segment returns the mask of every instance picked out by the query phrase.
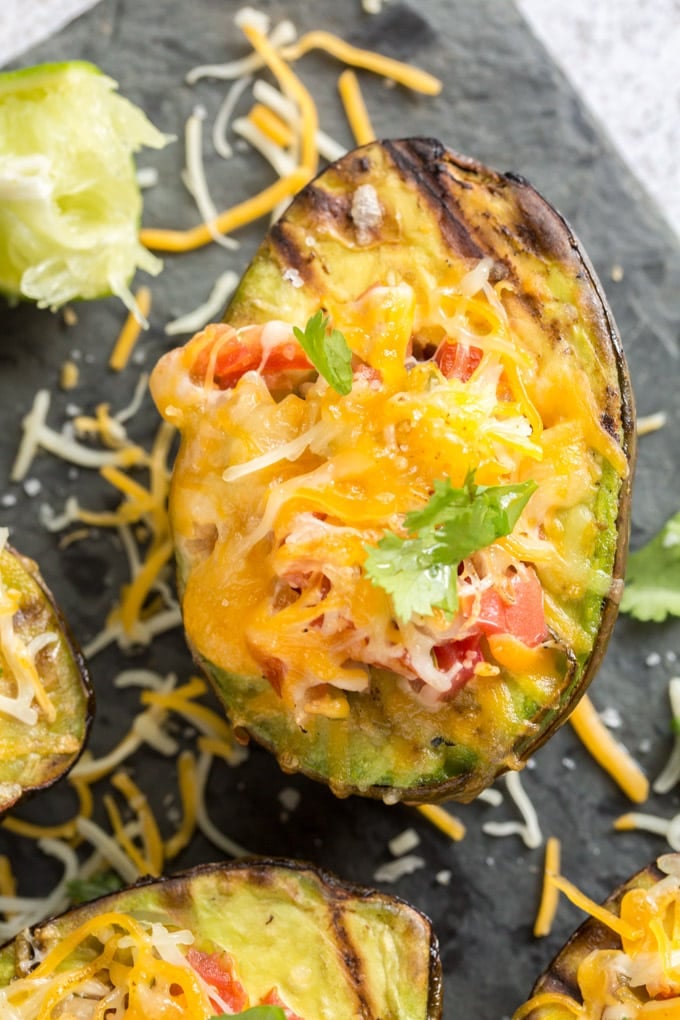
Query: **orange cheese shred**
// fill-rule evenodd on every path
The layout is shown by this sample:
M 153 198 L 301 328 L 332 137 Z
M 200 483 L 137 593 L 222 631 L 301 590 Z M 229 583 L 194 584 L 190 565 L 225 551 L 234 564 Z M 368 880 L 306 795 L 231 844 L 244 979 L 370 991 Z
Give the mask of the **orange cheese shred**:
M 315 30 L 307 33 L 295 42 L 279 51 L 285 60 L 296 61 L 311 50 L 320 49 L 348 65 L 365 69 L 388 78 L 414 91 L 429 95 L 438 95 L 442 88 L 442 82 L 428 73 L 410 65 L 374 52 L 355 47 L 330 32 L 319 30 Z
M 280 147 L 286 148 L 292 145 L 295 140 L 294 133 L 286 122 L 277 114 L 262 103 L 255 103 L 248 114 L 248 120 L 273 142 Z
M 219 214 L 210 225 L 202 224 L 187 230 L 174 230 L 147 228 L 140 232 L 140 242 L 150 249 L 173 252 L 184 252 L 194 250 L 213 242 L 214 238 L 210 228 L 220 233 L 227 234 L 270 213 L 281 201 L 294 195 L 310 178 L 309 171 L 303 167 L 297 167 L 292 173 L 278 180 L 257 194 Z
M 348 121 L 356 142 L 360 146 L 375 140 L 375 135 L 361 91 L 357 77 L 353 70 L 348 69 L 343 71 L 338 80 L 338 88 Z
M 564 994 L 555 992 L 543 992 L 534 996 L 518 1008 L 512 1016 L 512 1020 L 522 1020 L 538 1009 L 556 1007 L 564 1009 L 578 1017 L 583 1016 L 583 1008 L 576 1000 Z
M 186 750 L 180 754 L 177 765 L 178 771 L 178 781 L 183 814 L 181 824 L 172 836 L 165 842 L 164 852 L 166 860 L 172 860 L 188 845 L 196 830 L 197 818 L 196 789 L 196 762 L 193 754 Z
M 636 803 L 642 803 L 647 799 L 649 792 L 649 782 L 639 766 L 625 748 L 616 741 L 601 720 L 592 702 L 587 695 L 582 697 L 569 719 L 579 738 L 589 752 L 602 768 L 609 773 L 628 797 Z
M 428 804 L 417 805 L 417 810 L 441 831 L 454 841 L 460 841 L 465 837 L 466 830 L 464 825 L 444 808 L 438 805 Z
M 173 553 L 173 546 L 172 541 L 168 539 L 151 553 L 130 585 L 126 588 L 120 604 L 120 620 L 124 630 L 128 634 L 132 634 L 135 624 L 139 619 L 142 606 L 161 569 L 168 561 Z
M 131 310 L 128 315 L 117 339 L 109 359 L 109 367 L 116 371 L 120 371 L 126 367 L 133 349 L 139 337 L 143 325 L 145 325 L 151 308 L 151 290 L 147 287 L 140 287 L 135 296 L 135 310 Z
M 541 898 L 533 929 L 534 937 L 544 937 L 550 933 L 556 912 L 559 899 L 559 890 L 552 880 L 553 876 L 559 873 L 560 867 L 561 845 L 559 840 L 555 837 L 549 837 L 546 843 L 543 886 Z
M 642 933 L 610 910 L 594 901 L 583 893 L 572 883 L 561 875 L 552 874 L 549 881 L 560 891 L 577 907 L 590 915 L 623 938 L 632 941 L 638 940 Z
M 313 99 L 301 81 L 293 72 L 264 34 L 251 24 L 242 24 L 242 29 L 253 47 L 263 59 L 278 81 L 282 91 L 296 103 L 300 112 L 301 122 L 300 157 L 300 165 L 308 174 L 310 179 L 315 174 L 318 166 L 318 153 L 316 145 L 316 136 L 318 128 L 318 115 Z
M 142 838 L 144 845 L 148 873 L 156 876 L 160 875 L 163 869 L 164 855 L 163 843 L 157 823 L 146 796 L 134 782 L 126 772 L 118 772 L 112 777 L 111 784 L 124 795 L 130 806 L 139 818 L 142 829 Z

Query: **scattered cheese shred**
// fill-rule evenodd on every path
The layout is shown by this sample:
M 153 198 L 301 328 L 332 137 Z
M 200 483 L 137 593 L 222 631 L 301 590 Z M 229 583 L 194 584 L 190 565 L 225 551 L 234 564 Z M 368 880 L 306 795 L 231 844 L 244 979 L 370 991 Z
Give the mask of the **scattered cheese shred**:
M 438 805 L 428 804 L 424 804 L 416 806 L 419 812 L 453 841 L 460 841 L 465 837 L 466 830 L 464 825 L 444 808 Z
M 228 90 L 224 98 L 213 123 L 212 136 L 213 145 L 218 154 L 224 159 L 230 159 L 234 153 L 227 139 L 227 129 L 240 99 L 252 82 L 252 76 L 246 76 L 235 81 Z
M 281 201 L 294 195 L 309 179 L 308 171 L 298 166 L 293 173 L 284 178 L 278 180 L 257 194 L 219 214 L 210 226 L 224 234 L 229 233 L 269 213 Z M 143 229 L 140 233 L 140 241 L 144 246 L 157 250 L 183 252 L 194 250 L 212 242 L 212 236 L 208 225 L 201 224 L 188 230 Z
M 550 882 L 572 902 L 576 907 L 589 914 L 623 938 L 634 941 L 640 937 L 642 933 L 608 909 L 595 902 L 583 893 L 572 883 L 561 875 L 554 874 L 550 876 Z
M 636 429 L 638 436 L 643 436 L 657 431 L 665 427 L 667 420 L 667 414 L 663 410 L 649 415 L 638 417 L 636 423 Z
M 510 796 L 522 817 L 522 821 L 488 822 L 484 823 L 483 830 L 486 834 L 498 837 L 503 837 L 511 835 L 519 835 L 528 849 L 534 849 L 542 844 L 543 839 L 536 812 L 530 799 L 524 790 L 518 772 L 509 772 L 504 777 L 507 790 Z
M 262 79 L 257 79 L 253 86 L 253 94 L 256 99 L 286 121 L 294 132 L 300 132 L 300 118 L 295 104 L 268 82 Z M 347 152 L 346 148 L 332 138 L 324 130 L 318 129 L 316 135 L 316 144 L 319 154 L 327 161 L 332 162 L 342 157 Z
M 228 300 L 238 285 L 239 277 L 233 270 L 227 270 L 217 278 L 206 301 L 190 312 L 167 323 L 164 329 L 165 334 L 171 336 L 186 333 L 194 333 L 200 330 L 209 322 L 220 317 Z
M 412 66 L 374 52 L 355 47 L 330 32 L 315 30 L 300 37 L 298 41 L 282 49 L 281 54 L 285 60 L 295 62 L 311 50 L 320 49 L 348 65 L 361 68 L 390 79 L 412 90 L 429 95 L 437 95 L 441 92 L 442 84 L 440 80 L 426 72 Z
M 80 372 L 76 363 L 71 360 L 67 360 L 62 364 L 60 374 L 60 388 L 67 391 L 74 389 L 78 384 Z
M 116 371 L 120 371 L 126 367 L 131 354 L 143 328 L 148 328 L 148 317 L 151 307 L 151 293 L 150 288 L 144 286 L 139 288 L 134 299 L 134 307 L 129 313 L 117 339 L 109 359 L 109 367 Z
M 159 876 L 163 869 L 164 858 L 163 843 L 157 823 L 146 796 L 134 782 L 126 772 L 118 772 L 112 778 L 112 785 L 123 794 L 133 812 L 139 818 L 144 848 L 144 859 L 148 873 L 154 876 Z
M 665 837 L 670 847 L 677 852 L 680 851 L 680 814 L 677 814 L 670 819 L 655 815 L 638 812 L 631 812 L 618 817 L 613 824 L 614 829 L 618 831 L 627 831 L 638 830 L 650 832 Z
M 294 144 L 295 136 L 288 123 L 278 114 L 262 103 L 257 102 L 248 113 L 248 120 L 273 142 L 284 149 Z
M 165 842 L 164 851 L 166 860 L 172 860 L 189 844 L 196 830 L 197 807 L 195 798 L 196 780 L 196 763 L 194 755 L 189 751 L 183 751 L 178 758 L 178 780 L 183 814 L 181 825 L 172 836 Z
M 338 88 L 349 123 L 356 142 L 360 146 L 375 140 L 375 135 L 360 88 L 357 76 L 354 71 L 348 69 L 342 72 L 338 80 Z
M 229 80 L 242 79 L 257 72 L 266 65 L 260 53 L 252 52 L 244 57 L 221 64 L 203 65 L 192 68 L 186 75 L 186 82 L 191 85 L 205 77 L 222 80 Z M 283 20 L 269 33 L 269 42 L 276 48 L 293 43 L 297 35 L 294 25 L 288 20 Z
M 206 114 L 205 109 L 201 106 L 196 106 L 188 118 L 185 127 L 185 154 L 186 166 L 182 177 L 184 184 L 196 203 L 199 214 L 214 242 L 227 249 L 232 250 L 239 247 L 238 242 L 216 229 L 214 223 L 217 216 L 217 211 L 209 192 L 204 167 L 202 147 L 202 127 Z
M 649 782 L 639 766 L 625 748 L 615 740 L 600 718 L 588 695 L 584 695 L 570 716 L 569 720 L 578 736 L 588 751 L 603 769 L 608 772 L 630 799 L 636 803 L 642 803 L 647 799 L 649 792 Z
M 244 33 L 255 50 L 261 55 L 281 86 L 282 91 L 294 101 L 299 109 L 301 118 L 300 165 L 307 173 L 309 179 L 316 173 L 318 162 L 318 152 L 316 146 L 316 133 L 318 129 L 318 115 L 313 99 L 306 88 L 281 57 L 268 39 L 254 24 L 244 22 L 241 26 Z
M 544 863 L 544 873 L 542 894 L 533 930 L 534 937 L 544 937 L 550 933 L 558 905 L 559 891 L 552 880 L 553 875 L 559 874 L 560 868 L 561 846 L 559 839 L 555 837 L 549 837 L 546 844 Z
M 672 751 L 662 770 L 655 780 L 652 787 L 655 793 L 666 794 L 680 781 L 680 733 L 674 730 L 674 737 Z M 669 682 L 669 696 L 671 707 L 671 713 L 673 721 L 680 719 L 680 677 L 673 677 Z

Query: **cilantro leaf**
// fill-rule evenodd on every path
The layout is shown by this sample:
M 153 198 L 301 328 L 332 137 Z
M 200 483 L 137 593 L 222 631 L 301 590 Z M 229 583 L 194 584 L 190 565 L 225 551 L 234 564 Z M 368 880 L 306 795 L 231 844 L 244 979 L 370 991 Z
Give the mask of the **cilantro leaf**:
M 88 879 L 75 878 L 67 883 L 67 890 L 73 905 L 85 903 L 111 892 L 115 892 L 122 888 L 123 882 L 114 871 L 107 871 Z
M 252 1007 L 236 1014 L 222 1014 L 211 1017 L 210 1020 L 286 1020 L 284 1009 L 278 1006 L 265 1005 Z
M 536 485 L 531 481 L 508 486 L 483 487 L 475 485 L 473 473 L 469 473 L 462 488 L 453 488 L 449 479 L 436 481 L 433 494 L 426 506 L 405 516 L 404 525 L 410 534 L 405 539 L 389 532 L 374 546 L 366 546 L 365 572 L 374 584 L 384 589 L 392 598 L 396 617 L 404 623 L 414 614 L 427 615 L 436 607 L 452 615 L 457 607 L 457 576 L 460 562 L 472 553 L 489 545 L 498 538 L 511 532 Z
M 297 327 L 293 327 L 294 334 L 310 360 L 321 376 L 341 395 L 346 395 L 352 390 L 352 353 L 342 332 L 335 329 L 328 331 L 328 318 L 319 310 L 308 321 L 303 332 Z
M 669 615 L 680 616 L 680 512 L 669 519 L 658 534 L 645 546 L 629 555 L 624 588 L 620 609 L 641 621 L 663 622 Z

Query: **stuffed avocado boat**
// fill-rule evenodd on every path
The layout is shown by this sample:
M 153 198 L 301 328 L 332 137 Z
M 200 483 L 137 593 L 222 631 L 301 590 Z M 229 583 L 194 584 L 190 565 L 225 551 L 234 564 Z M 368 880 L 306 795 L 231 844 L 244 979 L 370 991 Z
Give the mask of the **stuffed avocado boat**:
M 329 784 L 338 795 L 356 792 L 393 800 L 471 799 L 503 770 L 517 769 L 564 719 L 589 682 L 606 646 L 616 612 L 626 550 L 634 434 L 632 394 L 620 342 L 592 268 L 564 220 L 522 179 L 490 170 L 427 139 L 370 143 L 330 166 L 300 193 L 266 238 L 241 282 L 223 323 L 208 326 L 184 347 L 162 357 L 150 382 L 158 409 L 182 434 L 169 500 L 185 626 L 191 648 L 213 682 L 234 724 L 275 752 L 284 770 L 300 770 Z
M 531 998 L 514 1013 L 513 1020 L 642 1020 L 653 1017 L 659 1020 L 676 1020 L 680 1015 L 680 927 L 680 854 L 667 854 L 635 875 L 611 895 L 597 912 L 577 930 L 535 985 Z
M 51 1016 L 160 1020 L 183 1016 L 199 1020 L 225 1015 L 264 1020 L 436 1020 L 441 1016 L 441 973 L 436 939 L 427 918 L 401 900 L 361 887 L 348 885 L 314 868 L 291 861 L 254 859 L 223 865 L 207 865 L 165 880 L 143 883 L 86 904 L 21 935 L 0 950 L 0 1014 L 18 1020 L 37 1020 Z
M 83 749 L 94 707 L 93 692 L 85 662 L 35 563 L 7 545 L 7 529 L 0 529 L 0 815 L 8 810 L 26 794 L 52 784 L 71 768 Z

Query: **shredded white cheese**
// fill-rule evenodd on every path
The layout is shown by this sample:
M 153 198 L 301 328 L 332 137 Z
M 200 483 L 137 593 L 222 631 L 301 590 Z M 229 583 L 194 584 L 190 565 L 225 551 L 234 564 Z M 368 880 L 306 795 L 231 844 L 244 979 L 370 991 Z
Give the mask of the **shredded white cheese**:
M 425 867 L 425 860 L 421 857 L 417 855 L 405 855 L 378 867 L 374 873 L 374 879 L 376 882 L 393 883 L 399 880 L 399 879 Z
M 522 817 L 522 821 L 492 822 L 485 822 L 482 827 L 485 833 L 492 836 L 502 837 L 510 835 L 519 835 L 528 848 L 534 849 L 542 844 L 543 839 L 536 812 L 529 798 L 522 787 L 519 774 L 515 772 L 509 772 L 505 777 L 506 788 Z
M 221 315 L 229 298 L 233 293 L 239 281 L 239 276 L 233 270 L 227 270 L 217 278 L 206 301 L 192 311 L 185 314 L 166 324 L 164 331 L 166 335 L 188 334 L 197 332 L 208 323 Z

